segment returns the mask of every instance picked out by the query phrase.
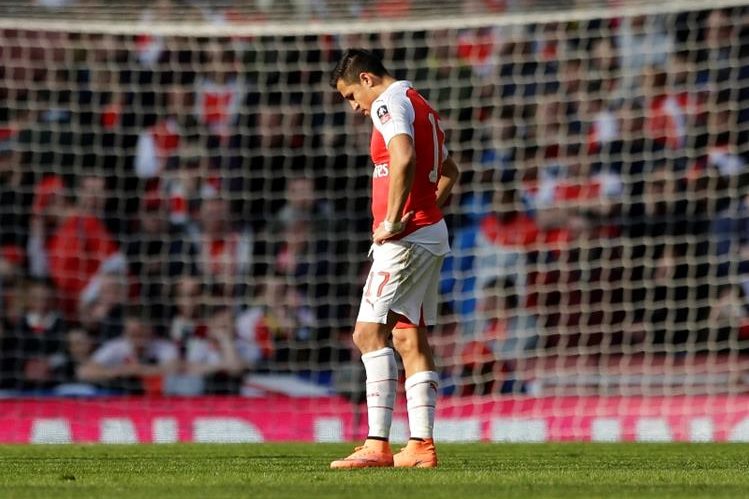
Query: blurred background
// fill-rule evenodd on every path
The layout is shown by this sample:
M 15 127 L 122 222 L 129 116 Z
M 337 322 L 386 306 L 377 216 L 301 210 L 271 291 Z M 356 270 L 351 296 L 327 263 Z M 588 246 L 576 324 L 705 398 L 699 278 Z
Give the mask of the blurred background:
M 259 401 L 268 396 L 311 397 L 310 405 L 351 401 L 354 414 L 363 398 L 362 369 L 350 337 L 368 267 L 371 123 L 350 112 L 326 81 L 345 47 L 374 49 L 397 78 L 410 80 L 441 114 L 450 152 L 464 172 L 446 211 L 453 251 L 442 272 L 440 322 L 430 335 L 440 366 L 445 408 L 463 408 L 483 421 L 497 414 L 513 418 L 525 414 L 515 405 L 484 405 L 524 401 L 538 417 L 608 414 L 629 406 L 626 397 L 649 397 L 657 412 L 682 399 L 684 407 L 697 406 L 742 416 L 749 363 L 749 212 L 747 126 L 749 122 L 749 10 L 739 2 L 718 2 L 712 10 L 687 0 L 650 4 L 641 1 L 391 0 L 187 1 L 5 0 L 0 6 L 0 392 L 18 410 L 13 421 L 31 417 L 57 397 L 158 397 L 236 396 Z M 554 438 L 591 438 L 587 423 L 562 431 Z M 727 438 L 728 433 L 710 430 L 708 438 Z

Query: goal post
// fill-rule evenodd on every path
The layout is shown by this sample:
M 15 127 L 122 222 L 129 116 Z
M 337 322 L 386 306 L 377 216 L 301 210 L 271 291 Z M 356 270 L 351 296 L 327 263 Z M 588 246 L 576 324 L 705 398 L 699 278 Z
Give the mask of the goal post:
M 442 273 L 439 324 L 429 333 L 442 378 L 437 434 L 448 440 L 748 440 L 747 345 L 749 338 L 749 129 L 749 8 L 740 1 L 631 1 L 299 2 L 10 2 L 0 16 L 0 367 L 1 441 L 182 441 L 339 440 L 361 437 L 362 369 L 350 337 L 368 264 L 371 123 L 349 111 L 326 81 L 342 50 L 353 45 L 375 50 L 397 78 L 411 80 L 441 114 L 448 149 L 461 168 L 461 180 L 445 211 L 453 246 Z M 394 439 L 406 437 L 405 411 L 395 413 Z

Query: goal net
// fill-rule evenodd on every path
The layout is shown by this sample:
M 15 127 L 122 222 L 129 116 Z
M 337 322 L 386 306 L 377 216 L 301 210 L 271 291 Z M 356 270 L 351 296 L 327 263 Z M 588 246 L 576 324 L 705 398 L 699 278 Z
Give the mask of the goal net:
M 4 2 L 0 22 L 0 424 L 2 442 L 348 440 L 365 435 L 363 371 L 350 336 L 368 269 L 371 124 L 350 110 L 327 84 L 329 72 L 347 46 L 375 50 L 397 78 L 411 80 L 441 114 L 450 152 L 462 169 L 460 182 L 445 210 L 453 249 L 441 275 L 439 324 L 429 333 L 441 375 L 437 436 L 443 440 L 749 440 L 749 349 L 749 147 L 749 10 L 739 1 L 714 0 L 709 11 L 701 2 L 464 0 L 234 2 L 37 0 Z M 400 393 L 392 438 L 407 438 L 405 404 Z

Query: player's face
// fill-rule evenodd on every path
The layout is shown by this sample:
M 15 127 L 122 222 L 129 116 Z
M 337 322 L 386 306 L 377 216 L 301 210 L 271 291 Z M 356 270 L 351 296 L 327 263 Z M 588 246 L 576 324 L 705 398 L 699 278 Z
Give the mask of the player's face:
M 348 83 L 341 79 L 337 81 L 337 89 L 352 108 L 356 112 L 369 116 L 372 103 L 377 97 L 372 88 L 373 80 L 367 75 L 363 75 L 358 82 L 352 83 Z

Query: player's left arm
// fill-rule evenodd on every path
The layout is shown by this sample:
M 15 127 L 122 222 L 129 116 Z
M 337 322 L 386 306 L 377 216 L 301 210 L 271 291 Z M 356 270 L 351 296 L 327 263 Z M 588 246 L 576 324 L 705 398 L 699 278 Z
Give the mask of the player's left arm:
M 412 137 L 407 134 L 398 134 L 391 139 L 387 146 L 390 158 L 389 173 L 388 210 L 385 220 L 376 230 L 373 238 L 375 243 L 380 244 L 400 232 L 413 215 L 412 212 L 402 214 L 413 184 L 416 161 L 415 150 Z
M 439 208 L 443 207 L 450 195 L 459 178 L 460 172 L 457 164 L 448 154 L 442 164 L 442 169 L 441 169 L 436 192 L 436 201 Z

